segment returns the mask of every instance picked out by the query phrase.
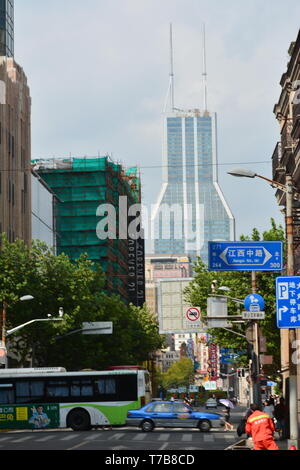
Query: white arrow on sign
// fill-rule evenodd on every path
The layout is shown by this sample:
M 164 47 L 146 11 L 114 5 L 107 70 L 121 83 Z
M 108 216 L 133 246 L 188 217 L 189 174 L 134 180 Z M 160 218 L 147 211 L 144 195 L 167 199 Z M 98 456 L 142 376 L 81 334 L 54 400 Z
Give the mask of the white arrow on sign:
M 273 255 L 264 247 L 253 247 L 253 249 L 260 249 L 264 251 L 265 257 L 262 263 L 254 263 L 257 265 L 262 265 L 266 264 L 269 259 L 271 259 Z M 228 265 L 232 264 L 227 260 L 226 256 L 230 248 L 231 249 L 238 249 L 235 247 L 228 247 L 220 254 L 220 258 Z M 247 247 L 247 249 L 251 249 L 251 247 Z M 245 264 L 247 264 L 246 262 Z
M 284 313 L 288 311 L 288 308 L 286 306 L 282 306 L 284 307 L 278 309 L 279 317 L 279 321 L 283 320 L 282 319 L 282 312 Z

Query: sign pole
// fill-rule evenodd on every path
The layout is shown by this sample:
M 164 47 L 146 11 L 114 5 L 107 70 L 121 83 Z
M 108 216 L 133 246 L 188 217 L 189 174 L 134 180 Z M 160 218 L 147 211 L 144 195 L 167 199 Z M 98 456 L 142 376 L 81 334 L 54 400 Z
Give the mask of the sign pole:
M 252 381 L 253 389 L 253 397 L 255 402 L 260 406 L 261 404 L 261 400 L 260 377 L 260 373 L 259 350 L 259 336 L 258 321 L 254 320 L 252 325 L 253 335 L 252 334 L 253 340 L 253 352 L 252 359 L 254 363 L 254 372 Z M 256 272 L 251 270 L 251 289 L 254 295 L 257 291 L 257 287 Z

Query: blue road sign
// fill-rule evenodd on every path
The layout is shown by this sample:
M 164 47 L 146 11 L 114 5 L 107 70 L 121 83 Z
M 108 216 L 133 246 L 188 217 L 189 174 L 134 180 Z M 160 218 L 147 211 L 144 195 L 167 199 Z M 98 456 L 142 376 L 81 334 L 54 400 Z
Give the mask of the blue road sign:
M 221 348 L 220 353 L 221 351 L 221 363 L 223 364 L 227 364 L 234 363 L 239 361 L 239 355 L 234 349 L 230 348 Z
M 287 276 L 283 277 L 276 277 L 276 298 L 277 328 L 300 328 L 300 276 Z
M 215 241 L 213 242 L 208 242 L 209 256 L 209 270 L 218 271 L 248 270 L 261 271 L 277 271 L 281 270 L 283 266 L 282 255 L 282 241 L 263 241 L 243 242 Z
M 258 294 L 254 293 L 247 296 L 244 301 L 244 305 L 246 310 L 250 312 L 260 312 L 264 310 L 264 301 L 263 297 Z

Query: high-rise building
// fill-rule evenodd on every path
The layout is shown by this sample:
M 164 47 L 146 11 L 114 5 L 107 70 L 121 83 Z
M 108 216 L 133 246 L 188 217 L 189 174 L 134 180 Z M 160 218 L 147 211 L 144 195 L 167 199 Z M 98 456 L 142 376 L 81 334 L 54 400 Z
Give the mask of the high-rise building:
M 5 232 L 10 242 L 18 238 L 30 243 L 31 239 L 31 117 L 31 103 L 30 92 L 23 69 L 10 57 L 1 56 L 0 61 L 0 153 L 1 157 L 0 162 L 0 233 Z
M 0 56 L 14 57 L 14 0 L 0 0 Z
M 169 94 L 170 101 L 169 105 L 165 107 L 163 137 L 163 182 L 152 219 L 153 232 L 151 249 L 155 253 L 185 253 L 194 258 L 199 255 L 205 263 L 208 258 L 208 241 L 217 240 L 235 240 L 234 218 L 218 183 L 217 160 L 217 137 L 216 114 L 207 110 L 206 85 L 205 81 L 204 102 L 203 109 L 179 110 L 174 105 L 172 42 L 171 43 L 171 66 Z M 205 57 L 205 47 L 204 50 L 204 75 L 206 78 Z
M 77 260 L 81 254 L 86 253 L 89 259 L 101 267 L 107 278 L 106 288 L 108 292 L 118 294 L 124 301 L 133 303 L 138 306 L 143 305 L 145 298 L 144 259 L 144 238 L 135 239 L 130 236 L 128 211 L 123 211 L 119 197 L 126 198 L 128 208 L 134 204 L 140 203 L 141 192 L 140 181 L 137 168 L 131 168 L 127 171 L 119 164 L 112 162 L 107 156 L 97 158 L 76 158 L 40 160 L 33 161 L 35 170 L 43 179 L 57 197 L 57 202 L 55 206 L 55 226 L 57 238 L 56 245 L 58 254 L 64 253 L 73 261 Z M 115 215 L 107 227 L 107 212 Z M 101 231 L 98 224 L 102 226 Z

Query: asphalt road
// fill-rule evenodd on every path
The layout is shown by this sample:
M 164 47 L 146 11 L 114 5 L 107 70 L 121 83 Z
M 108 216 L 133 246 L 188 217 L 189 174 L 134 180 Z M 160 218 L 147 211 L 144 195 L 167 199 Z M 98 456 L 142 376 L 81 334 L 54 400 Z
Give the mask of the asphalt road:
M 224 432 L 224 430 L 212 430 L 207 433 L 202 433 L 196 429 L 185 429 L 174 428 L 170 429 L 162 428 L 156 428 L 153 432 L 145 433 L 135 428 L 129 429 L 125 428 L 114 428 L 111 430 L 94 430 L 83 432 L 76 432 L 69 430 L 56 430 L 20 431 L 4 433 L 0 433 L 0 452 L 4 450 L 115 450 L 208 450 L 219 450 L 224 449 L 239 439 L 235 432 Z
M 240 439 L 237 435 L 235 430 L 225 432 L 223 428 L 212 429 L 207 433 L 202 433 L 198 429 L 166 428 L 156 428 L 154 431 L 146 433 L 138 429 L 139 428 L 123 427 L 116 427 L 110 430 L 96 429 L 90 431 L 76 432 L 68 429 L 58 430 L 48 430 L 18 431 L 0 432 L 0 451 L 19 450 L 92 450 L 127 451 L 134 450 L 139 451 L 148 450 L 169 451 L 174 450 L 178 451 L 183 450 L 223 450 Z M 238 407 L 232 411 L 232 423 L 236 426 L 245 409 Z M 217 411 L 222 413 L 222 408 Z

